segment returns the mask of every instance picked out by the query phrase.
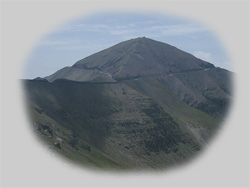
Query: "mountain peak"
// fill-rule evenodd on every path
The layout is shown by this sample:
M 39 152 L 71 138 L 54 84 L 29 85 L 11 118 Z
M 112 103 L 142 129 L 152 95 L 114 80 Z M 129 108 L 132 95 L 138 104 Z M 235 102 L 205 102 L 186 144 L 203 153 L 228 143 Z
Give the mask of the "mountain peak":
M 78 61 L 70 68 L 65 68 L 47 78 L 51 81 L 58 79 L 69 79 L 79 81 L 90 81 L 100 76 L 101 75 L 107 77 L 111 77 L 113 81 L 142 77 L 147 77 L 167 75 L 182 72 L 205 69 L 215 67 L 209 63 L 196 58 L 196 57 L 168 44 L 150 39 L 145 37 L 139 37 L 137 38 L 128 40 L 117 44 L 111 47 L 94 54 Z
M 124 45 L 127 44 L 125 45 L 138 44 L 153 45 L 155 45 L 158 43 L 159 44 L 164 44 L 165 46 L 174 47 L 170 45 L 169 44 L 158 41 L 148 38 L 144 36 L 142 37 L 132 38 L 132 39 L 125 41 L 122 42 L 117 44 L 117 45 L 124 44 Z
M 149 38 L 146 38 L 144 35 L 143 37 L 139 37 L 130 39 L 129 41 L 137 42 L 148 41 L 153 41 L 158 42 Z M 125 40 L 125 42 L 126 42 L 126 41 Z

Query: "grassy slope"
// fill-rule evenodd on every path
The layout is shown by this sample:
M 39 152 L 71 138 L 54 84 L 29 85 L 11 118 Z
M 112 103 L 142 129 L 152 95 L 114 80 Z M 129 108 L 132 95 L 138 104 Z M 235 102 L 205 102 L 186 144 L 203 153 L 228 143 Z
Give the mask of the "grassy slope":
M 178 124 L 182 125 L 181 127 L 189 132 L 191 127 L 199 129 L 203 140 L 207 143 L 211 137 L 218 127 L 221 121 L 217 119 L 188 105 L 179 99 L 169 92 L 167 88 L 163 86 L 159 80 L 152 78 L 154 79 L 147 79 L 135 80 L 127 82 L 126 83 L 133 88 L 146 95 L 150 97 L 166 110 L 174 119 Z M 198 135 L 193 135 L 196 137 Z
M 81 139 L 79 139 L 73 134 L 71 130 L 61 126 L 58 122 L 46 115 L 40 107 L 33 103 L 29 103 L 30 116 L 36 131 L 40 134 L 36 134 L 38 135 L 42 142 L 49 146 L 52 150 L 56 150 L 56 152 L 61 153 L 66 159 L 78 164 L 93 168 L 117 169 L 126 169 L 130 167 L 120 164 L 118 164 L 112 160 L 106 155 L 102 152 Z
M 63 83 L 56 84 L 57 86 L 55 88 L 55 84 L 51 84 L 46 82 L 35 82 L 29 81 L 25 83 L 25 89 L 27 93 L 27 103 L 30 114 L 31 120 L 42 141 L 43 141 L 53 149 L 62 154 L 68 159 L 77 163 L 85 166 L 102 168 L 109 169 L 126 169 L 130 167 L 119 163 L 117 163 L 108 157 L 108 156 L 98 149 L 95 139 L 102 138 L 94 133 L 91 133 L 93 137 L 97 137 L 98 138 L 92 139 L 93 143 L 89 143 L 86 134 L 82 134 L 86 136 L 82 136 L 88 141 L 86 141 L 79 136 L 79 132 L 82 128 L 78 118 L 72 116 L 70 120 L 67 116 L 67 112 L 70 112 L 68 102 L 70 102 L 69 95 L 66 91 L 68 89 L 70 90 L 71 85 L 63 86 Z M 74 119 L 76 118 L 75 122 L 71 122 L 76 126 L 71 126 L 70 122 Z M 77 91 L 80 95 L 83 92 Z M 58 143 L 60 143 L 60 148 L 58 148 Z M 75 110 L 72 112 L 79 113 Z M 70 93 L 74 95 L 78 93 Z M 77 98 L 79 99 L 79 96 L 75 96 Z M 76 88 L 72 86 L 72 88 Z M 84 133 L 83 131 L 80 133 Z
M 74 161 L 84 165 L 109 169 L 133 169 L 162 168 L 183 162 L 192 156 L 201 148 L 195 138 L 187 128 L 186 123 L 195 123 L 199 126 L 206 128 L 206 135 L 210 127 L 218 122 L 214 119 L 190 107 L 179 101 L 156 81 L 144 83 L 140 82 L 127 83 L 99 84 L 79 83 L 64 81 L 51 83 L 35 81 L 26 81 L 25 83 L 31 117 L 33 117 L 32 121 L 48 143 L 60 153 Z M 155 84 L 155 88 L 151 87 Z M 145 93 L 146 89 L 149 93 Z M 205 123 L 201 120 L 205 119 Z

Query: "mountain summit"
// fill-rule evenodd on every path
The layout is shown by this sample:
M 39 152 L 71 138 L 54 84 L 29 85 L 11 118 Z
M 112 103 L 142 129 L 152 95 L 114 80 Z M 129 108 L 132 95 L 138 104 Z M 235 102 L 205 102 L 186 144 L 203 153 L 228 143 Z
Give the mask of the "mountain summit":
M 71 67 L 65 67 L 54 74 L 46 78 L 50 81 L 53 81 L 57 79 L 65 79 L 77 81 L 92 81 L 100 76 L 114 81 L 135 78 L 142 77 L 165 76 L 170 74 L 198 70 L 202 70 L 215 67 L 212 64 L 198 59 L 192 55 L 180 50 L 173 46 L 167 44 L 143 37 L 129 40 L 118 44 L 78 61 Z
M 25 88 L 31 120 L 36 130 L 44 141 L 59 153 L 78 163 L 89 166 L 107 169 L 162 169 L 185 162 L 200 151 L 210 140 L 225 117 L 231 98 L 231 72 L 217 67 L 210 63 L 197 58 L 173 46 L 143 37 L 130 40 L 123 42 L 78 61 L 73 66 L 64 68 L 45 78 L 40 78 L 25 81 Z

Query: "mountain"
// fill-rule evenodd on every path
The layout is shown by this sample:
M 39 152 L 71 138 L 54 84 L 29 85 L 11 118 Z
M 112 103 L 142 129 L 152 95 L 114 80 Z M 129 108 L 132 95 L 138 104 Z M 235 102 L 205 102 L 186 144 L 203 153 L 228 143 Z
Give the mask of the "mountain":
M 126 169 L 161 169 L 187 161 L 201 150 L 203 146 L 207 144 L 218 128 L 225 115 L 231 100 L 231 79 L 232 73 L 224 69 L 218 68 L 211 64 L 195 57 L 173 46 L 143 37 L 130 40 L 123 42 L 78 61 L 71 67 L 66 67 L 47 77 L 24 81 L 28 107 L 33 124 L 44 140 L 65 156 L 70 159 L 85 165 L 115 169 L 119 168 Z
M 147 77 L 166 76 L 166 75 L 192 71 L 205 70 L 203 69 L 215 68 L 212 64 L 202 61 L 187 53 L 167 44 L 149 39 L 145 38 L 139 38 L 135 39 L 132 39 L 128 41 L 122 42 L 114 46 L 102 51 L 85 58 L 77 62 L 71 67 L 66 67 L 47 77 L 50 82 L 60 78 L 78 81 L 91 81 L 96 79 L 101 76 L 116 80 L 117 81 L 131 79 L 140 77 Z
M 45 78 L 50 82 L 59 79 L 63 79 L 87 82 L 85 81 L 100 82 L 113 82 L 143 79 L 157 79 L 164 85 L 176 96 L 189 105 L 212 115 L 220 116 L 225 113 L 229 103 L 231 93 L 230 72 L 221 68 L 217 68 L 212 64 L 199 59 L 190 54 L 164 43 L 145 38 L 138 38 L 120 43 L 114 46 L 85 58 L 77 62 L 71 67 L 66 67 Z

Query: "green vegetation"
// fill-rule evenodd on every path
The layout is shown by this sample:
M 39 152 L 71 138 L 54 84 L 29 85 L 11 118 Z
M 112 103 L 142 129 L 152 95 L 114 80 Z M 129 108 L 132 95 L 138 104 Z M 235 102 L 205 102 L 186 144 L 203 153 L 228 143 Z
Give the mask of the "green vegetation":
M 27 94 L 27 100 L 34 127 L 40 134 L 42 139 L 49 145 L 64 156 L 78 164 L 95 168 L 110 169 L 160 169 L 185 162 L 187 160 L 200 150 L 203 143 L 198 140 L 207 141 L 213 128 L 217 126 L 218 122 L 216 119 L 200 111 L 189 106 L 174 96 L 156 80 L 153 79 L 145 81 L 133 81 L 117 83 L 107 83 L 101 84 L 64 81 L 55 82 L 51 83 L 43 81 L 25 81 L 25 87 Z M 197 131 L 194 135 L 187 124 L 191 124 L 203 131 Z M 202 134 L 197 136 L 198 133 Z

